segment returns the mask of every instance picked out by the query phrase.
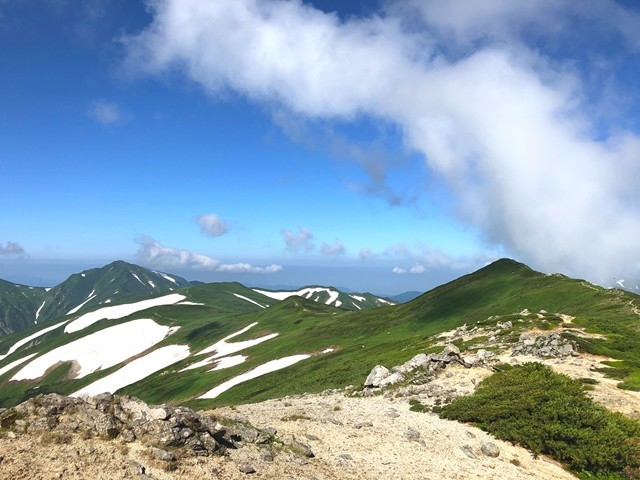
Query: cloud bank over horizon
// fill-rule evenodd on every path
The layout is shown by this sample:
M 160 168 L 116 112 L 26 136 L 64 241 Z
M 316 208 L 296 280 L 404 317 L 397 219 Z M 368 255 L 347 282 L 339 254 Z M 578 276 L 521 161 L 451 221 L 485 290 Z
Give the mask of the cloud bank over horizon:
M 230 273 L 276 273 L 282 271 L 283 267 L 275 264 L 262 267 L 256 266 L 243 262 L 228 264 L 223 263 L 216 259 L 206 255 L 200 254 L 183 249 L 166 246 L 149 236 L 144 235 L 135 240 L 140 247 L 136 255 L 136 260 L 142 264 L 148 266 L 155 268 L 174 269 L 182 269 L 198 271 L 223 272 Z
M 125 66 L 131 74 L 162 75 L 179 72 L 214 97 L 236 94 L 267 108 L 304 118 L 350 122 L 365 117 L 392 123 L 398 128 L 406 151 L 421 154 L 426 169 L 445 183 L 455 199 L 454 213 L 462 222 L 477 230 L 488 245 L 497 246 L 535 268 L 602 280 L 613 273 L 640 268 L 637 241 L 640 236 L 640 161 L 640 136 L 622 122 L 603 128 L 600 119 L 614 117 L 623 94 L 620 83 L 607 78 L 609 62 L 622 62 L 640 52 L 640 21 L 637 14 L 610 0 L 589 0 L 579 8 L 572 2 L 475 2 L 459 0 L 444 3 L 407 0 L 384 3 L 384 9 L 366 18 L 349 17 L 345 20 L 298 1 L 258 0 L 202 2 L 195 0 L 157 0 L 149 3 L 153 22 L 139 34 L 125 38 Z M 584 34 L 575 41 L 587 52 L 579 61 L 570 61 L 544 42 L 548 38 L 563 40 L 564 24 L 602 19 L 597 26 L 623 46 L 624 55 L 610 58 Z M 141 258 L 162 262 L 183 262 L 208 268 L 220 268 L 214 260 L 194 256 L 142 241 Z M 309 249 L 313 237 L 303 231 L 283 231 L 288 249 Z M 326 245 L 325 254 L 340 253 L 340 244 Z M 584 61 L 601 66 L 586 75 Z M 409 272 L 422 267 L 398 268 Z

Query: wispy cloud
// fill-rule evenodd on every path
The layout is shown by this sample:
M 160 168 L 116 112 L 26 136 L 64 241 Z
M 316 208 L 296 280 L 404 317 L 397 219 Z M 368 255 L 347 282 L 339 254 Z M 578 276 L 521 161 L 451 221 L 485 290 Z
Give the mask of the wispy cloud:
M 11 241 L 7 241 L 4 245 L 0 244 L 0 255 L 24 255 L 25 251 L 22 246 L 15 242 Z
M 271 265 L 264 267 L 259 267 L 246 263 L 225 264 L 216 259 L 206 255 L 196 253 L 183 249 L 165 246 L 151 237 L 146 235 L 137 238 L 135 241 L 140 247 L 136 255 L 138 261 L 143 264 L 156 268 L 171 269 L 188 269 L 206 271 L 212 271 L 232 273 L 274 273 L 284 270 L 280 265 Z
M 637 239 L 640 235 L 640 194 L 636 179 L 640 177 L 640 136 L 613 127 L 604 141 L 593 110 L 598 101 L 585 93 L 592 80 L 546 51 L 540 37 L 562 42 L 577 32 L 563 27 L 583 20 L 621 38 L 635 54 L 640 43 L 640 18 L 612 0 L 580 2 L 546 0 L 539 2 L 477 1 L 425 2 L 406 0 L 390 3 L 386 14 L 343 21 L 304 2 L 219 0 L 203 4 L 196 0 L 157 0 L 151 4 L 153 23 L 136 37 L 127 38 L 128 67 L 151 74 L 181 71 L 213 96 L 232 90 L 249 99 L 304 118 L 349 121 L 364 116 L 391 122 L 401 133 L 406 150 L 422 154 L 426 167 L 445 182 L 457 199 L 457 216 L 479 231 L 484 239 L 541 269 L 597 278 L 638 263 Z M 285 230 L 287 249 L 309 248 L 311 239 Z M 599 50 L 603 57 L 606 53 L 588 34 L 570 39 Z M 617 61 L 625 62 L 624 52 Z
M 90 116 L 99 122 L 105 125 L 112 125 L 120 123 L 126 120 L 127 116 L 122 110 L 118 103 L 99 100 L 101 101 L 94 101 L 91 105 L 88 111 L 89 116 Z
M 322 242 L 320 250 L 322 254 L 329 256 L 333 256 L 342 255 L 346 253 L 346 249 L 345 245 L 341 241 L 341 240 L 336 238 L 332 244 L 325 243 L 327 242 Z
M 314 238 L 313 234 L 306 228 L 299 228 L 297 233 L 287 229 L 281 231 L 286 245 L 286 250 L 291 251 L 304 251 L 308 252 L 313 250 L 315 246 L 313 242 Z
M 201 215 L 196 218 L 197 225 L 200 225 L 202 233 L 212 237 L 218 237 L 223 235 L 228 232 L 228 226 L 226 221 L 225 221 L 216 214 L 211 214 Z

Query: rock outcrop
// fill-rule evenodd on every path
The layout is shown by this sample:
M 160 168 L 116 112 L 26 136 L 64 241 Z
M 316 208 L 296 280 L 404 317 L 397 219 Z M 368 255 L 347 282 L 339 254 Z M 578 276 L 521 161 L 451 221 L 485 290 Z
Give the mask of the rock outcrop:
M 553 357 L 554 358 L 572 356 L 578 356 L 577 345 L 574 341 L 567 339 L 556 333 L 540 334 L 526 333 L 522 333 L 513 349 L 512 356 L 525 355 L 532 355 L 543 358 Z
M 427 375 L 435 373 L 445 368 L 447 365 L 456 363 L 467 368 L 472 366 L 474 362 L 461 357 L 459 348 L 452 344 L 448 344 L 440 354 L 418 354 L 403 364 L 389 369 L 380 365 L 375 366 L 367 377 L 364 383 L 365 389 L 377 389 L 400 383 L 409 377 L 409 375 L 421 369 Z
M 248 423 L 234 421 L 232 425 L 225 425 L 215 418 L 199 414 L 188 408 L 165 405 L 151 406 L 136 398 L 105 393 L 84 399 L 68 397 L 52 393 L 38 396 L 0 414 L 0 425 L 18 434 L 47 434 L 60 437 L 77 434 L 87 439 L 98 437 L 108 439 L 120 437 L 127 443 L 139 440 L 153 448 L 151 454 L 161 460 L 174 461 L 177 455 L 207 456 L 214 453 L 222 453 L 228 448 L 236 448 L 245 443 L 267 444 L 274 439 L 273 432 L 256 429 Z

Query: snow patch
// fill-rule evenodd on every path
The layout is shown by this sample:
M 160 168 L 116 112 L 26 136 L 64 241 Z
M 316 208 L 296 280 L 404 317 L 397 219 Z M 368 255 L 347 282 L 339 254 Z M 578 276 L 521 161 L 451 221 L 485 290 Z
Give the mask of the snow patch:
M 621 288 L 625 288 L 624 285 L 624 281 L 626 280 L 622 279 L 619 279 L 621 280 L 617 280 L 616 282 Z
M 82 303 L 76 307 L 67 312 L 67 316 L 75 313 L 81 309 L 84 305 L 94 298 L 95 298 L 95 290 L 92 290 L 87 299 Z
M 46 299 L 38 309 L 36 312 L 35 318 L 36 320 L 36 324 L 40 313 L 46 302 Z
M 113 393 L 120 389 L 139 381 L 164 368 L 188 357 L 190 353 L 188 345 L 169 345 L 155 350 L 148 354 L 132 361 L 115 372 L 92 383 L 71 395 L 75 397 L 87 396 L 91 396 L 106 392 Z
M 226 356 L 256 345 L 268 340 L 276 337 L 279 333 L 270 334 L 254 339 L 233 343 L 229 343 L 226 341 L 244 333 L 257 324 L 259 322 L 254 322 L 248 326 L 226 337 L 201 351 L 197 354 L 202 354 L 216 352 L 210 359 L 214 359 Z
M 217 360 L 213 357 L 209 357 L 203 360 L 194 363 L 184 368 L 179 372 L 181 372 L 202 367 L 209 365 L 214 362 L 216 362 L 216 366 L 209 371 L 214 371 L 232 367 L 240 364 L 244 362 L 248 357 L 243 355 L 236 355 L 234 356 L 224 357 Z
M 154 288 L 155 290 L 156 286 L 153 281 L 149 280 L 148 281 L 149 285 L 153 288 Z
M 395 305 L 395 303 L 391 302 L 381 298 L 378 298 L 377 300 L 378 302 L 390 305 Z
M 309 287 L 296 291 L 273 291 L 254 289 L 253 290 L 258 293 L 277 300 L 283 300 L 292 296 L 298 296 L 310 299 L 314 293 L 326 292 L 330 296 L 324 304 L 329 305 L 336 301 L 339 295 L 339 292 L 323 287 Z M 316 296 L 315 300 L 317 303 L 318 299 Z
M 249 357 L 242 355 L 236 355 L 234 356 L 224 357 L 219 359 L 215 367 L 210 370 L 215 371 L 220 370 L 238 365 L 243 363 Z
M 74 361 L 80 367 L 72 378 L 81 378 L 96 371 L 109 368 L 145 351 L 165 338 L 177 329 L 166 326 L 160 325 L 150 319 L 138 319 L 104 329 L 71 342 L 48 352 L 31 362 L 14 375 L 10 380 L 18 380 L 35 379 L 43 376 L 48 369 L 60 362 Z
M 134 276 L 141 284 L 146 286 L 144 282 L 133 272 L 131 272 L 132 276 Z
M 15 367 L 21 364 L 35 356 L 38 353 L 33 353 L 13 362 L 10 363 L 1 368 L 0 369 L 0 376 L 9 371 Z
M 333 352 L 335 350 L 332 348 L 328 348 L 324 350 L 320 353 L 323 353 L 324 354 Z
M 160 272 L 155 272 L 167 280 L 174 283 L 174 284 L 178 285 L 177 281 L 175 279 L 168 275 L 164 273 Z
M 22 339 L 17 342 L 10 348 L 6 354 L 0 356 L 0 362 L 5 358 L 10 355 L 22 346 L 39 337 L 59 327 L 68 322 L 69 321 L 64 321 L 57 324 L 39 331 L 29 336 Z
M 264 309 L 267 307 L 249 298 L 239 294 L 235 293 L 232 294 L 238 298 L 239 298 L 256 305 Z
M 105 307 L 99 309 L 82 315 L 70 323 L 65 328 L 65 333 L 71 333 L 79 331 L 103 319 L 118 319 L 146 309 L 158 306 L 175 304 L 187 298 L 183 295 L 177 294 L 170 294 L 164 296 L 132 303 Z
M 310 355 L 304 354 L 299 355 L 295 355 L 270 361 L 234 378 L 222 383 L 199 397 L 197 398 L 206 399 L 211 399 L 215 398 L 224 392 L 237 385 L 266 374 L 285 368 L 310 357 Z
M 352 294 L 350 297 L 360 302 L 365 302 L 366 300 L 366 298 L 365 297 Z

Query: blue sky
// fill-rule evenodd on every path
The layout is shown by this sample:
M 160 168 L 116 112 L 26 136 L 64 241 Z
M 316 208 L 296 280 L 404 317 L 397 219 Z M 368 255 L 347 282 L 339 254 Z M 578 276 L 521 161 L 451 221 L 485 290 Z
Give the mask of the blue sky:
M 195 279 L 267 285 L 328 284 L 387 293 L 427 289 L 507 255 L 545 272 L 560 272 L 602 283 L 624 275 L 639 276 L 640 180 L 639 96 L 640 8 L 634 3 L 609 0 L 520 2 L 503 0 L 434 2 L 410 0 L 372 2 L 248 0 L 157 0 L 150 2 L 115 0 L 0 0 L 0 186 L 4 203 L 0 225 L 0 278 L 59 281 L 75 271 L 121 259 Z

